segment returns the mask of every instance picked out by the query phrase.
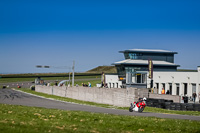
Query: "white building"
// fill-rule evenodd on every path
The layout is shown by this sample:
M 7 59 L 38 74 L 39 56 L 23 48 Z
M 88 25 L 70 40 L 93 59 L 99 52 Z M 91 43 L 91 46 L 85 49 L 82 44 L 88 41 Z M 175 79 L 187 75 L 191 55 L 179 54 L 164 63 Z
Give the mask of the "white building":
M 197 95 L 196 101 L 198 101 L 199 100 L 198 95 L 200 91 L 200 67 L 198 67 L 196 72 L 186 71 L 177 71 L 177 67 L 179 67 L 179 65 L 174 64 L 174 54 L 177 54 L 177 52 L 168 51 L 164 50 L 158 50 L 136 49 L 132 49 L 130 50 L 121 51 L 119 52 L 124 53 L 125 59 L 125 60 L 113 63 L 116 66 L 118 74 L 114 75 L 111 75 L 105 74 L 105 82 L 109 88 L 124 88 L 128 87 L 145 88 L 156 88 L 158 94 L 162 94 L 161 93 L 162 88 L 164 88 L 166 93 L 168 90 L 170 95 L 186 95 L 191 98 L 194 91 Z M 149 77 L 149 65 L 148 60 L 152 60 L 153 64 L 153 74 L 151 80 Z

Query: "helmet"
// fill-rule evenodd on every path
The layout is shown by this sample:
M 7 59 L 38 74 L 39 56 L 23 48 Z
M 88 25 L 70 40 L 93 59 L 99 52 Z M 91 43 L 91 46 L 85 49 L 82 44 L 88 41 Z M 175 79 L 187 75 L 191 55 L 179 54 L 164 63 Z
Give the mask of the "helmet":
M 145 102 L 147 100 L 145 96 L 143 99 Z

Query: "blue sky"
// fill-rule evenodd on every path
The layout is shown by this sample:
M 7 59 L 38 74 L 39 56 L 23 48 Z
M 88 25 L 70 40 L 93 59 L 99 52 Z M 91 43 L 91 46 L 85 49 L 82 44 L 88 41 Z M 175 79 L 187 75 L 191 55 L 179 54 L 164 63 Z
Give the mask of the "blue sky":
M 0 73 L 26 73 L 49 72 L 69 72 L 69 69 L 39 69 L 34 66 L 39 65 L 48 65 L 56 67 L 65 66 L 72 66 L 73 59 L 75 62 L 75 70 L 78 72 L 83 72 L 101 65 L 110 65 L 114 62 L 123 60 L 124 56 L 117 51 L 137 48 L 146 49 L 161 49 L 179 52 L 175 57 L 175 63 L 181 65 L 181 68 L 188 69 L 196 69 L 197 66 L 200 66 L 200 13 L 200 0 L 194 0 L 129 0 L 125 1 L 119 0 L 75 0 L 71 1 L 63 0 L 28 0 L 0 0 L 0 7 Z

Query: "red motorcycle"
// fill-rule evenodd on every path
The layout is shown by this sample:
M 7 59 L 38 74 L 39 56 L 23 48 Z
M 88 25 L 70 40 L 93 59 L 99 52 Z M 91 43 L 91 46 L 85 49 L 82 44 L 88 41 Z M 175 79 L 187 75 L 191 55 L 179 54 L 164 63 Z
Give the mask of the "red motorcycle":
M 145 97 L 143 98 L 139 98 L 139 100 L 137 102 L 131 103 L 131 105 L 129 109 L 130 112 L 136 111 L 141 113 L 141 111 L 142 113 L 146 105 L 146 98 Z

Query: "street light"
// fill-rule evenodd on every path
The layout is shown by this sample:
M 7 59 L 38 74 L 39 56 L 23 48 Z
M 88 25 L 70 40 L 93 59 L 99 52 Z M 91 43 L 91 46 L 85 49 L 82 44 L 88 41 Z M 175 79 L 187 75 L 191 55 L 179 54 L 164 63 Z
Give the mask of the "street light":
M 72 74 L 72 88 L 74 85 L 74 71 L 75 65 L 75 61 L 73 61 L 73 66 L 71 67 L 66 66 L 62 67 L 58 67 L 48 66 L 36 65 L 37 68 L 51 68 L 62 69 L 65 68 L 63 69 L 69 68 L 67 69 L 72 69 L 73 73 Z M 70 71 L 69 73 L 69 82 L 70 80 Z
M 42 66 L 40 65 L 35 66 L 38 68 L 42 68 Z

